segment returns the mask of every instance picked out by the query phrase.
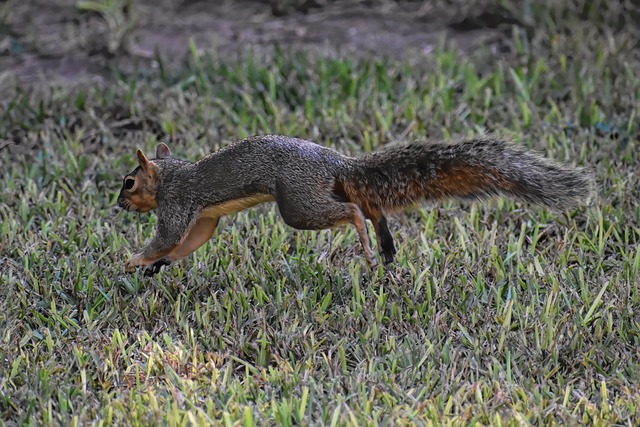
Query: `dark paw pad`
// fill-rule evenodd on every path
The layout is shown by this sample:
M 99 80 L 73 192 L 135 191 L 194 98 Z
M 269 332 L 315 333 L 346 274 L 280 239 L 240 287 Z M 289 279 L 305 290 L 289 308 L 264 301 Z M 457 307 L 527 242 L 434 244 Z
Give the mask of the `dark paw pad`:
M 163 266 L 167 266 L 171 264 L 171 261 L 170 261 L 166 259 L 162 259 L 158 261 L 146 268 L 144 274 L 147 277 L 149 277 L 156 274 L 160 272 L 160 271 Z

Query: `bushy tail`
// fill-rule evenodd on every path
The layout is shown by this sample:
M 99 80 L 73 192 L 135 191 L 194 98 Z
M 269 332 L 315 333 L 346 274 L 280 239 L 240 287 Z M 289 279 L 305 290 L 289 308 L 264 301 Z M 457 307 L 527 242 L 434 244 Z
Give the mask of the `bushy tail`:
M 493 139 L 470 139 L 453 144 L 439 143 L 416 143 L 388 147 L 356 160 L 338 179 L 344 193 L 349 200 L 359 205 L 364 211 L 397 210 L 425 200 L 435 200 L 447 198 L 469 198 L 484 199 L 494 196 L 505 196 L 553 208 L 560 208 L 588 204 L 596 193 L 595 180 L 585 169 L 566 166 L 528 150 L 505 141 Z

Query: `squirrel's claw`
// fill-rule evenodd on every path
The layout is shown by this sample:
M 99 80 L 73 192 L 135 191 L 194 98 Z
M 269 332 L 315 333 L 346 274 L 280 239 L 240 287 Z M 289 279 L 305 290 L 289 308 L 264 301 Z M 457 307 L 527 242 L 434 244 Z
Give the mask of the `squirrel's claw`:
M 370 256 L 372 257 L 365 257 L 367 258 L 367 262 L 370 268 L 372 269 L 376 269 L 378 266 L 378 261 L 375 256 Z
M 130 261 L 125 264 L 125 272 L 129 273 L 133 273 L 137 267 Z
M 133 273 L 138 265 L 141 265 L 140 260 L 141 262 L 141 259 L 139 255 L 134 255 L 125 265 L 125 272 L 129 273 Z
M 147 261 L 138 255 L 134 255 L 125 265 L 125 271 L 129 273 L 134 272 L 137 266 L 143 266 L 148 265 L 144 272 L 144 276 L 148 277 L 158 273 L 163 266 L 167 266 L 171 264 L 170 260 L 166 258 L 162 258 L 159 260 L 151 264 L 147 264 Z
M 149 277 L 154 275 L 160 272 L 160 271 L 163 266 L 167 266 L 171 264 L 171 261 L 168 260 L 163 258 L 149 266 L 145 269 L 144 273 L 145 277 Z

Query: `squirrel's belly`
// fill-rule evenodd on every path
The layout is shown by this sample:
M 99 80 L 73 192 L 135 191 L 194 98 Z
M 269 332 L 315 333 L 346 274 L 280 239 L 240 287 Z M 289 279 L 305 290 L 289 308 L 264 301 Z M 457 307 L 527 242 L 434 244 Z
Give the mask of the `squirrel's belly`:
M 270 194 L 254 194 L 249 196 L 231 200 L 218 204 L 209 206 L 203 209 L 200 213 L 199 217 L 218 218 L 229 214 L 238 212 L 258 204 L 275 200 L 274 196 Z

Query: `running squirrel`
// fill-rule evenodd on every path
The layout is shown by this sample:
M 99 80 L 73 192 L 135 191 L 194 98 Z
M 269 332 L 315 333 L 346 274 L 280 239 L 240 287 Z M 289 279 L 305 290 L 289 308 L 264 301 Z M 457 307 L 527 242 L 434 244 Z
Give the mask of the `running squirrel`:
M 227 146 L 194 163 L 174 158 L 166 143 L 157 144 L 155 159 L 148 159 L 141 150 L 137 150 L 138 167 L 124 177 L 117 204 L 128 211 L 145 212 L 157 210 L 157 235 L 127 262 L 125 270 L 130 273 L 138 266 L 146 266 L 145 275 L 151 276 L 167 265 L 192 253 L 211 238 L 221 217 L 264 202 L 275 201 L 285 223 L 296 229 L 311 230 L 326 229 L 349 223 L 355 226 L 369 266 L 375 267 L 378 259 L 372 250 L 366 224 L 367 219 L 373 224 L 380 254 L 385 265 L 393 261 L 396 249 L 385 215 L 417 204 L 422 201 L 450 198 L 465 199 L 486 199 L 493 196 L 504 196 L 552 208 L 562 208 L 588 204 L 596 194 L 595 180 L 585 169 L 569 167 L 503 140 L 486 137 L 473 138 L 452 143 L 438 142 L 391 145 L 358 158 L 345 156 L 334 150 L 305 140 L 279 135 L 250 137 Z

